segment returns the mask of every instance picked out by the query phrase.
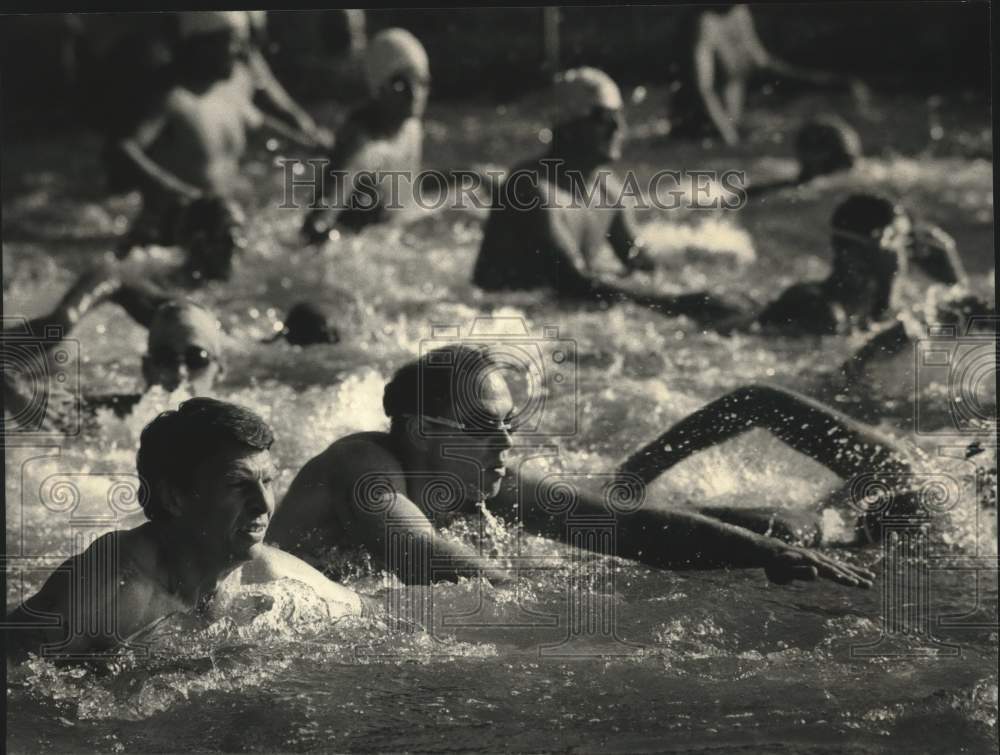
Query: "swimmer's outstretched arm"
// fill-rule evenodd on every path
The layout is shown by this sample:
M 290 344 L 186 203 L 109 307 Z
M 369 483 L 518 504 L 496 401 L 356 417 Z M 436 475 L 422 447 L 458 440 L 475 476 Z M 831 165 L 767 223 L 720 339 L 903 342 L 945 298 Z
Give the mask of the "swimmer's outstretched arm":
M 698 451 L 711 447 L 756 428 L 766 429 L 788 445 L 822 464 L 845 480 L 869 473 L 883 474 L 890 479 L 907 475 L 911 470 L 902 452 L 892 440 L 818 402 L 781 388 L 762 385 L 750 385 L 738 389 L 708 404 L 682 420 L 627 459 L 619 468 L 620 473 L 637 476 L 647 483 Z
M 119 283 L 113 274 L 103 266 L 97 266 L 80 275 L 53 310 L 28 322 L 28 335 L 37 339 L 40 346 L 46 351 L 50 350 L 60 342 L 56 336 L 67 337 L 85 315 L 112 296 Z M 21 342 L 25 338 L 20 328 L 4 331 L 3 338 L 17 336 Z
M 135 130 L 116 145 L 117 156 L 131 169 L 140 190 L 145 195 L 156 195 L 173 200 L 192 201 L 197 199 L 203 194 L 200 190 L 184 181 L 150 158 L 147 152 L 164 131 L 168 128 L 170 119 L 168 102 L 164 102 L 157 113 L 138 124 Z
M 904 323 L 900 320 L 896 322 L 883 330 L 871 338 L 842 364 L 840 371 L 847 383 L 853 383 L 860 375 L 870 362 L 876 359 L 894 356 L 902 351 L 913 343 Z
M 328 141 L 322 141 L 315 135 L 305 131 L 297 126 L 289 124 L 275 116 L 264 112 L 258 112 L 258 118 L 260 127 L 288 140 L 299 147 L 311 150 L 321 150 L 327 148 Z
M 555 212 L 542 210 L 533 212 L 535 227 L 533 233 L 546 253 L 542 254 L 542 263 L 546 268 L 543 273 L 546 281 L 560 294 L 569 298 L 611 303 L 629 301 L 651 308 L 668 317 L 687 316 L 703 325 L 722 321 L 740 314 L 739 309 L 709 293 L 701 292 L 677 295 L 653 294 L 634 291 L 597 278 L 586 273 L 577 262 L 573 251 L 575 243 L 566 229 L 557 221 Z
M 142 283 L 132 282 L 121 286 L 111 295 L 110 300 L 122 307 L 129 316 L 137 323 L 148 329 L 155 313 L 160 306 L 174 297 L 150 283 Z
M 316 195 L 317 206 L 308 212 L 301 232 L 310 243 L 318 243 L 326 240 L 336 224 L 340 212 L 349 199 L 351 193 L 346 185 L 348 177 L 361 170 L 375 170 L 379 167 L 366 159 L 364 147 L 366 140 L 357 125 L 348 120 L 339 134 L 325 168 L 326 174 L 316 176 Z
M 308 146 L 329 149 L 333 147 L 333 135 L 329 131 L 319 128 L 312 118 L 287 92 L 274 75 L 260 50 L 255 47 L 250 50 L 248 63 L 254 82 L 258 107 L 264 115 L 271 115 L 293 128 L 309 142 Z
M 615 555 L 663 569 L 762 568 L 773 583 L 784 584 L 797 580 L 829 579 L 848 586 L 871 587 L 874 574 L 865 569 L 848 565 L 806 549 L 787 545 L 783 542 L 712 518 L 689 512 L 643 506 L 633 513 L 621 513 L 614 516 L 616 538 Z M 513 479 L 490 504 L 490 508 L 506 515 L 519 513 L 524 529 L 546 536 L 563 540 L 579 547 L 582 543 L 573 538 L 570 526 L 574 518 L 591 516 L 607 521 L 610 512 L 602 496 L 576 490 L 574 509 L 557 515 L 548 512 L 539 501 L 565 501 L 565 489 L 546 491 L 546 486 L 560 485 L 559 475 L 549 480 Z M 582 541 L 583 547 L 607 548 L 601 538 Z

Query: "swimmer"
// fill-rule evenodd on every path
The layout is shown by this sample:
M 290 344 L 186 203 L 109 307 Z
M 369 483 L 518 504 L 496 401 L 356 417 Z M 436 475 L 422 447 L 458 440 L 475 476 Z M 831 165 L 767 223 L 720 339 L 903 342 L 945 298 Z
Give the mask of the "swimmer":
M 212 393 L 217 379 L 225 372 L 224 335 L 216 316 L 202 306 L 186 299 L 167 299 L 158 306 L 150 318 L 146 353 L 142 356 L 141 369 L 147 391 L 154 387 L 161 387 L 169 393 L 183 387 L 191 396 L 204 396 Z M 145 394 L 131 393 L 83 397 L 85 406 L 90 412 L 100 408 L 110 408 L 120 417 L 129 415 Z
M 53 350 L 67 338 L 85 315 L 104 302 L 122 303 L 148 329 L 147 352 L 142 359 L 142 371 L 147 390 L 157 385 L 171 392 L 183 385 L 193 396 L 210 393 L 216 380 L 224 372 L 223 333 L 216 317 L 196 303 L 124 286 L 107 267 L 97 266 L 82 275 L 49 314 L 3 329 L 2 341 L 6 354 L 3 378 L 6 420 L 21 431 L 71 429 L 82 410 L 89 414 L 100 408 L 110 408 L 119 416 L 126 416 L 142 398 L 142 394 L 78 395 L 72 392 L 80 386 L 61 385 L 49 379 L 59 371 L 51 363 Z
M 337 228 L 357 232 L 369 225 L 390 220 L 389 204 L 404 204 L 401 197 L 389 196 L 395 191 L 393 184 L 403 190 L 421 171 L 423 132 L 422 120 L 430 87 L 430 71 L 428 57 L 421 43 L 405 29 L 394 28 L 381 31 L 370 40 L 365 55 L 369 100 L 351 113 L 341 128 L 325 174 L 317 177 L 316 192 L 318 207 L 310 211 L 305 220 L 302 233 L 311 244 L 326 241 Z M 367 172 L 399 172 L 401 180 L 371 181 L 358 173 Z
M 841 119 L 833 116 L 824 116 L 806 122 L 797 132 L 794 144 L 795 154 L 799 170 L 795 177 L 758 184 L 751 184 L 745 190 L 747 199 L 752 201 L 776 191 L 803 186 L 817 178 L 851 170 L 857 163 L 862 155 L 860 138 L 856 130 Z
M 833 258 L 832 270 L 826 280 L 794 284 L 757 314 L 734 319 L 719 326 L 721 332 L 751 329 L 766 333 L 789 335 L 838 335 L 879 327 L 898 312 L 898 287 L 907 275 L 911 263 L 941 281 L 965 279 L 965 274 L 953 245 L 946 244 L 944 231 L 930 231 L 924 224 L 920 233 L 914 233 L 914 223 L 905 209 L 885 197 L 869 194 L 853 194 L 838 205 L 831 218 Z
M 394 570 L 404 583 L 428 582 L 432 576 L 424 564 L 395 562 L 396 546 L 386 540 L 389 523 L 413 539 L 412 553 L 434 550 L 434 579 L 452 580 L 481 573 L 493 582 L 504 582 L 511 576 L 501 568 L 478 557 L 471 548 L 443 536 L 430 537 L 434 527 L 457 515 L 474 514 L 479 505 L 542 536 L 567 539 L 566 517 L 547 512 L 544 502 L 566 498 L 549 482 L 520 478 L 507 465 L 517 411 L 501 369 L 485 349 L 453 344 L 433 351 L 399 369 L 384 390 L 383 407 L 391 422 L 390 432 L 361 432 L 339 439 L 302 468 L 276 512 L 266 538 L 285 550 L 304 555 L 336 546 L 364 546 L 378 565 Z M 763 568 L 771 581 L 780 583 L 821 578 L 856 587 L 871 587 L 873 574 L 865 569 L 847 565 L 813 551 L 708 516 L 650 505 L 617 517 L 617 555 L 660 568 Z M 751 416 L 715 426 L 718 401 L 672 429 L 675 450 L 672 456 L 659 447 L 640 452 L 624 465 L 621 481 L 634 497 L 642 492 L 631 485 L 631 479 L 651 480 L 684 456 L 749 428 L 751 420 L 769 429 L 794 447 L 846 474 L 883 465 L 887 471 L 899 467 L 887 446 L 873 447 L 874 435 L 805 400 L 782 392 L 744 389 Z M 579 490 L 573 514 L 608 516 L 602 495 Z M 830 454 L 852 448 L 855 442 L 863 449 L 840 458 Z M 806 416 L 815 428 L 810 434 L 800 428 Z M 742 414 L 737 397 L 727 409 Z M 757 530 L 766 531 L 769 523 L 756 521 Z
M 212 600 L 245 584 L 291 579 L 308 585 L 327 602 L 331 618 L 362 614 L 362 599 L 354 592 L 331 581 L 298 558 L 262 543 L 274 506 L 272 483 L 276 473 L 270 450 L 274 439 L 270 428 L 260 417 L 243 407 L 207 398 L 194 398 L 155 418 L 141 433 L 135 469 L 145 488 L 139 498 L 148 521 L 136 528 L 108 533 L 58 568 L 39 591 L 8 615 L 7 655 L 22 660 L 28 653 L 83 658 L 106 655 L 122 644 L 141 640 L 143 634 L 172 614 L 211 610 Z
M 710 126 L 730 145 L 739 144 L 747 86 L 752 74 L 764 72 L 778 78 L 796 80 L 820 87 L 849 87 L 857 100 L 863 105 L 868 99 L 867 89 L 858 81 L 832 73 L 810 70 L 790 64 L 776 57 L 765 48 L 757 33 L 749 7 L 743 4 L 705 10 L 696 17 L 695 28 L 690 34 L 694 44 L 689 60 L 682 61 L 681 79 L 671 103 L 672 136 L 695 136 L 703 134 Z
M 608 243 L 627 274 L 654 269 L 654 263 L 639 240 L 630 206 L 621 201 L 622 185 L 605 167 L 620 158 L 624 134 L 623 105 L 618 86 L 604 73 L 591 67 L 566 71 L 557 78 L 552 97 L 555 110 L 551 145 L 547 154 L 516 166 L 502 185 L 490 211 L 473 274 L 473 283 L 488 291 L 528 289 L 548 287 L 567 299 L 611 303 L 629 300 L 654 309 L 667 316 L 686 315 L 702 322 L 734 315 L 736 309 L 704 292 L 672 296 L 634 291 L 599 277 L 593 266 Z
M 291 345 L 302 346 L 321 344 L 335 344 L 340 342 L 340 334 L 336 327 L 331 325 L 324 311 L 316 304 L 304 301 L 293 305 L 284 319 L 281 329 L 272 337 L 264 341 L 268 343 L 283 338 Z
M 252 102 L 248 80 L 241 65 L 250 53 L 250 31 L 246 12 L 185 12 L 179 16 L 180 45 L 174 62 L 178 80 L 146 118 L 118 143 L 114 154 L 142 194 L 144 208 L 120 246 L 120 256 L 125 256 L 134 247 L 150 244 L 191 246 L 191 264 L 197 269 L 205 268 L 206 277 L 226 277 L 233 244 L 225 231 L 240 223 L 232 202 L 240 184 L 240 161 L 245 151 L 248 132 L 267 126 L 280 129 L 289 138 L 301 137 L 292 129 L 279 127 L 273 119 L 268 120 Z M 225 264 L 220 264 L 209 252 L 217 246 Z M 200 248 L 196 237 L 204 235 L 209 249 Z M 309 138 L 300 138 L 302 145 L 313 146 Z

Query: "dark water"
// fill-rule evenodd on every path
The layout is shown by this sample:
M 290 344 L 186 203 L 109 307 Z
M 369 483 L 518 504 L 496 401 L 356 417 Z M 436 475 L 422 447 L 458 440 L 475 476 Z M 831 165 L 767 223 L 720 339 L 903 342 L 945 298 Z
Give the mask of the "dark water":
M 499 523 L 487 540 L 499 554 L 538 557 L 516 590 L 481 593 L 475 584 L 434 586 L 424 632 L 346 620 L 331 627 L 319 607 L 291 583 L 249 593 L 198 627 L 166 624 L 147 658 L 124 658 L 110 670 L 64 669 L 38 660 L 14 670 L 8 685 L 9 747 L 18 752 L 81 751 L 336 750 L 883 751 L 994 752 L 997 738 L 997 571 L 970 569 L 996 560 L 996 481 L 976 471 L 996 465 L 991 429 L 960 437 L 918 434 L 913 430 L 914 396 L 928 411 L 946 417 L 949 389 L 940 375 L 914 374 L 912 353 L 881 368 L 882 392 L 847 404 L 910 447 L 925 473 L 952 476 L 963 491 L 954 507 L 936 516 L 928 550 L 916 560 L 897 559 L 877 546 L 838 554 L 881 572 L 876 589 L 863 593 L 828 584 L 772 587 L 759 571 L 664 573 L 526 537 L 521 543 Z M 580 431 L 560 439 L 561 454 L 541 467 L 606 473 L 626 454 L 699 405 L 747 381 L 770 380 L 823 396 L 822 374 L 851 351 L 858 339 L 770 340 L 748 336 L 722 338 L 633 307 L 599 311 L 552 305 L 539 295 L 483 296 L 467 283 L 482 230 L 475 218 L 449 211 L 404 232 L 381 229 L 313 251 L 298 246 L 299 212 L 276 209 L 282 178 L 265 151 L 247 167 L 254 181 L 250 250 L 230 283 L 195 294 L 218 311 L 232 339 L 220 396 L 255 408 L 276 427 L 281 492 L 304 461 L 345 432 L 384 427 L 380 389 L 393 368 L 425 347 L 433 324 L 469 329 L 477 316 L 511 318 L 536 335 L 549 325 L 578 345 L 577 390 L 553 395 L 545 410 L 562 425 L 577 415 Z M 802 99 L 782 113 L 756 111 L 753 140 L 738 149 L 673 144 L 661 136 L 654 93 L 629 114 L 634 137 L 622 165 L 645 177 L 662 167 L 745 170 L 760 180 L 793 172 L 788 136 L 804 115 L 837 108 L 858 126 L 870 158 L 852 175 L 831 178 L 734 213 L 682 212 L 644 214 L 647 236 L 670 265 L 650 285 L 740 291 L 763 302 L 792 280 L 826 273 L 829 215 L 840 196 L 863 187 L 890 192 L 955 236 L 977 291 L 992 298 L 992 173 L 986 104 L 977 100 L 886 99 L 864 115 L 837 101 Z M 137 206 L 134 196 L 107 201 L 100 195 L 96 140 L 85 138 L 4 145 L 4 313 L 36 315 L 54 302 L 87 260 L 108 250 Z M 108 490 L 132 471 L 138 432 L 155 410 L 180 399 L 151 393 L 130 420 L 104 416 L 82 438 L 7 452 L 7 548 L 23 564 L 25 593 L 39 587 L 54 557 L 70 555 L 84 515 L 107 515 L 103 529 L 140 521 L 127 504 L 108 514 Z M 728 504 L 807 508 L 839 485 L 831 474 L 756 432 L 686 461 L 652 487 L 647 505 Z M 443 106 L 431 112 L 425 157 L 432 167 L 507 165 L 539 149 L 538 122 L 526 108 Z M 82 385 L 92 394 L 137 388 L 145 334 L 109 306 L 97 310 L 77 331 Z M 336 313 L 346 344 L 303 351 L 282 344 L 256 345 L 292 303 L 304 297 L 325 301 Z M 355 589 L 395 601 L 403 592 L 348 556 Z M 613 631 L 573 632 L 569 619 L 589 604 Z M 971 463 L 939 456 L 941 447 L 962 447 L 976 437 L 988 448 Z M 893 592 L 903 577 L 930 586 L 926 597 Z M 52 479 L 71 480 L 77 497 L 56 500 Z M 915 312 L 927 302 L 916 286 L 909 294 Z M 7 600 L 15 602 L 22 580 L 11 579 Z M 708 250 L 684 255 L 685 244 Z

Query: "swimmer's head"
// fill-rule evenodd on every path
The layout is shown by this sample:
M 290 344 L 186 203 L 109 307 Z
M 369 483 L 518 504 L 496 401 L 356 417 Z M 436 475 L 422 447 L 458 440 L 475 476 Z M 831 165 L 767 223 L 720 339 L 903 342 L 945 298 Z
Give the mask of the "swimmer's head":
M 236 62 L 245 56 L 251 35 L 250 17 L 245 11 L 192 11 L 179 13 L 178 30 L 181 45 L 178 61 L 182 69 L 198 80 L 214 81 L 231 77 Z
M 142 370 L 148 386 L 158 385 L 169 391 L 175 390 L 183 384 L 187 384 L 194 395 L 202 395 L 210 392 L 216 378 L 223 371 L 222 352 L 222 331 L 215 316 L 195 303 L 181 300 L 165 302 L 155 313 L 149 328 L 147 354 L 143 356 Z
M 795 149 L 800 168 L 799 181 L 807 181 L 817 177 L 852 168 L 861 155 L 861 145 L 860 138 L 855 130 L 845 122 L 836 117 L 828 116 L 809 121 L 798 130 L 795 142 Z
M 852 270 L 857 274 L 873 276 L 879 278 L 891 278 L 906 269 L 907 251 L 912 232 L 911 219 L 903 207 L 887 198 L 871 194 L 853 194 L 840 203 L 834 211 L 831 222 L 835 269 L 842 271 Z
M 557 74 L 554 85 L 552 100 L 553 112 L 552 119 L 553 133 L 563 148 L 585 157 L 593 157 L 603 162 L 620 159 L 624 134 L 623 103 L 618 86 L 607 74 L 593 67 L 582 67 Z
M 252 411 L 231 403 L 200 397 L 183 402 L 177 409 L 160 414 L 142 430 L 136 461 L 137 473 L 147 488 L 141 504 L 149 521 L 168 524 L 176 530 L 179 537 L 193 541 L 207 558 L 242 561 L 251 557 L 253 548 L 261 543 L 274 508 L 274 496 L 271 484 L 276 474 L 269 450 L 274 440 L 270 427 Z
M 279 335 L 284 337 L 291 345 L 305 346 L 317 344 L 334 344 L 340 342 L 340 336 L 336 328 L 330 324 L 326 315 L 321 308 L 310 302 L 299 302 L 290 309 L 284 321 L 282 330 Z
M 407 449 L 407 457 L 421 469 L 440 475 L 442 482 L 460 487 L 462 499 L 454 505 L 478 502 L 496 495 L 506 471 L 506 453 L 512 446 L 510 423 L 514 415 L 514 404 L 501 367 L 484 348 L 453 344 L 429 352 L 399 369 L 384 389 L 383 409 L 391 421 L 391 432 L 403 448 Z
M 430 86 L 430 72 L 428 56 L 422 44 L 410 32 L 400 28 L 382 30 L 369 41 L 366 52 L 366 74 L 371 95 L 388 115 L 400 120 L 411 117 L 422 117 L 425 109 Z

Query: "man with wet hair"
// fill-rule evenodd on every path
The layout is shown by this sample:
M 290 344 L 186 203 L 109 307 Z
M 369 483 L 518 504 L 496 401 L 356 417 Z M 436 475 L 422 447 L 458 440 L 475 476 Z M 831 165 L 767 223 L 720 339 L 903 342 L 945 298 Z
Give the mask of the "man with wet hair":
M 386 386 L 382 405 L 391 423 L 389 432 L 361 432 L 339 439 L 300 470 L 275 516 L 267 537 L 283 548 L 299 554 L 322 553 L 332 546 L 364 546 L 378 565 L 394 571 L 407 584 L 482 574 L 494 582 L 510 578 L 499 565 L 485 563 L 468 547 L 434 531 L 457 515 L 474 513 L 478 507 L 522 525 L 531 532 L 554 538 L 567 538 L 566 519 L 546 508 L 546 501 L 559 500 L 562 495 L 550 482 L 517 477 L 507 466 L 517 412 L 506 381 L 487 350 L 459 344 L 441 347 L 402 367 Z M 676 432 L 676 458 L 662 458 L 663 449 L 645 449 L 624 465 L 618 481 L 640 505 L 616 518 L 618 555 L 660 568 L 759 567 L 776 583 L 821 577 L 851 586 L 870 587 L 873 575 L 867 570 L 843 564 L 817 553 L 699 513 L 641 505 L 642 487 L 686 454 L 714 443 L 707 422 L 698 416 Z M 751 406 L 763 412 L 757 422 L 797 448 L 844 474 L 882 464 L 867 432 L 801 398 L 786 399 L 787 416 L 770 412 L 770 395 L 761 391 Z M 574 514 L 608 515 L 602 495 L 579 490 Z M 867 450 L 842 461 L 828 456 L 829 448 L 858 442 Z M 739 511 L 740 522 L 767 532 L 775 517 L 747 516 Z M 824 435 L 816 438 L 798 428 L 806 415 Z M 434 553 L 436 565 L 432 575 L 418 554 Z M 732 422 L 727 438 L 750 427 Z
M 652 270 L 655 265 L 639 241 L 631 208 L 625 200 L 623 186 L 606 168 L 620 158 L 624 136 L 623 102 L 618 87 L 606 73 L 586 66 L 557 75 L 553 93 L 554 116 L 551 145 L 546 155 L 517 165 L 504 181 L 489 214 L 473 275 L 473 283 L 487 291 L 551 288 L 560 296 L 572 300 L 609 303 L 632 300 L 668 316 L 686 315 L 700 321 L 712 321 L 735 313 L 732 307 L 703 292 L 672 296 L 634 291 L 599 276 L 595 263 L 608 243 L 626 273 Z
M 338 137 L 324 174 L 316 177 L 316 201 L 318 206 L 308 213 L 302 231 L 310 243 L 325 242 L 337 228 L 357 232 L 370 225 L 387 221 L 392 217 L 389 211 L 392 205 L 406 206 L 405 197 L 393 195 L 397 190 L 404 192 L 421 171 L 423 135 L 422 122 L 430 86 L 430 69 L 427 54 L 419 40 L 405 29 L 394 28 L 381 31 L 370 40 L 365 53 L 366 73 L 370 95 L 368 101 L 352 112 L 338 132 Z M 369 180 L 367 173 L 398 173 L 399 179 Z
M 262 543 L 274 507 L 273 480 L 276 474 L 270 451 L 274 438 L 271 430 L 261 418 L 243 407 L 209 398 L 194 398 L 155 418 L 142 432 L 135 466 L 143 487 L 138 495 L 148 522 L 134 529 L 110 532 L 58 568 L 39 591 L 9 615 L 6 621 L 16 627 L 8 638 L 8 651 L 16 655 L 51 653 L 78 657 L 108 653 L 121 644 L 138 640 L 157 623 L 178 612 L 200 612 L 209 608 L 214 597 L 243 585 L 290 578 L 308 585 L 326 601 L 331 618 L 361 614 L 362 601 L 356 593 L 331 581 L 299 559 Z

